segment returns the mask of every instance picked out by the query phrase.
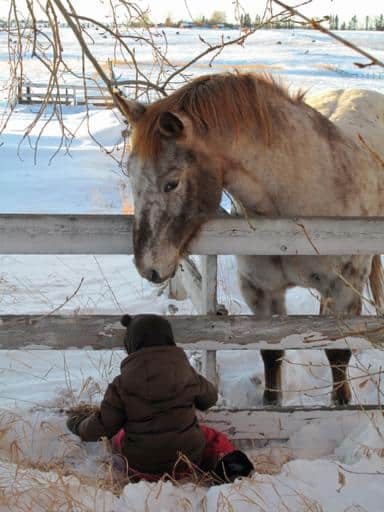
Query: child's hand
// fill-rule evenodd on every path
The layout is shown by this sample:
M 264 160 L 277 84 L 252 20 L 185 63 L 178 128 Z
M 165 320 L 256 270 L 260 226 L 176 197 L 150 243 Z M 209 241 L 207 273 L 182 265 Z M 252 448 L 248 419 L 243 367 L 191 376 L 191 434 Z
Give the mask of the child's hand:
M 74 412 L 70 412 L 69 414 L 68 412 L 68 418 L 66 423 L 67 427 L 70 431 L 76 435 L 79 435 L 79 427 L 82 421 L 89 417 L 89 413 Z

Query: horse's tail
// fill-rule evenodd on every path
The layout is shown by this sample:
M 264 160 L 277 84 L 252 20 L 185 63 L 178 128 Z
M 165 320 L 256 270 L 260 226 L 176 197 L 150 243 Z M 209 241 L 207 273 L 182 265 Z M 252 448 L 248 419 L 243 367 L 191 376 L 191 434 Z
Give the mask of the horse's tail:
M 372 295 L 374 302 L 378 309 L 384 306 L 384 270 L 382 264 L 380 255 L 374 255 L 372 261 L 371 271 L 369 277 L 370 286 Z

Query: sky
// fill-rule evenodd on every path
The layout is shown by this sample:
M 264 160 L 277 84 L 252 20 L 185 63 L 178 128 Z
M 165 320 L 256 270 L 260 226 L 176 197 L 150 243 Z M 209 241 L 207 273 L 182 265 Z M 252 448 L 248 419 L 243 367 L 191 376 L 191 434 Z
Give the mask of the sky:
M 210 17 L 214 10 L 226 11 L 227 21 L 234 21 L 234 0 L 133 0 L 143 8 L 149 6 L 151 13 L 151 19 L 157 22 L 162 21 L 169 15 L 176 21 L 181 19 L 186 20 L 202 16 Z M 362 20 L 368 15 L 376 15 L 384 12 L 384 0 L 313 0 L 308 6 L 300 7 L 300 11 L 309 16 L 322 16 L 328 14 L 338 14 L 341 19 L 349 19 L 355 14 Z M 109 4 L 109 0 L 73 0 L 73 4 L 83 13 L 90 14 L 103 18 L 105 14 L 105 6 Z M 267 0 L 239 0 L 242 6 L 251 16 L 251 20 L 257 14 L 262 14 Z M 6 17 L 9 9 L 10 0 L 0 0 L 0 17 Z M 25 0 L 16 0 L 21 10 L 25 10 Z M 300 0 L 285 0 L 286 4 L 293 5 L 298 4 Z

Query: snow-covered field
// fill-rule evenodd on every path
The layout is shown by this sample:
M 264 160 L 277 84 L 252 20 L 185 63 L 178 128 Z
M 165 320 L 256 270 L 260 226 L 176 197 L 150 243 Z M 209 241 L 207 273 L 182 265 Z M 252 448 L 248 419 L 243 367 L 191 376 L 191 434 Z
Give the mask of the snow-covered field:
M 278 445 L 255 449 L 250 452 L 258 466 L 278 474 L 257 474 L 251 479 L 209 489 L 191 484 L 184 485 L 139 483 L 127 485 L 119 498 L 108 490 L 108 453 L 100 443 L 83 444 L 66 430 L 62 408 L 83 401 L 98 402 L 106 385 L 117 372 L 122 351 L 97 351 L 2 350 L 0 356 L 0 511 L 144 511 L 315 511 L 381 511 L 384 498 L 383 482 L 384 424 L 382 416 L 340 423 L 332 419 L 319 428 L 309 426 L 297 432 L 286 446 Z M 61 152 L 51 161 L 59 140 L 59 127 L 56 123 L 49 124 L 40 141 L 36 166 L 34 153 L 28 142 L 18 147 L 24 128 L 32 119 L 37 107 L 19 106 L 0 140 L 0 209 L 1 213 L 120 213 L 129 211 L 131 203 L 129 183 L 114 161 L 100 150 L 96 140 L 119 155 L 122 128 L 118 115 L 113 111 L 91 110 L 90 115 L 91 138 L 82 110 L 69 107 L 64 112 L 66 123 L 76 134 L 69 153 Z M 169 313 L 171 303 L 181 313 L 194 313 L 190 301 L 174 302 L 138 276 L 131 259 L 124 256 L 34 256 L 0 255 L 0 313 L 47 313 L 62 304 L 85 278 L 78 292 L 60 313 L 95 313 L 144 312 Z M 309 88 L 313 93 L 327 88 L 360 87 L 384 91 L 384 80 L 366 78 L 373 70 L 362 70 L 357 77 L 353 62 L 361 58 L 318 33 L 298 31 L 260 31 L 243 47 L 230 47 L 221 55 L 212 69 L 207 66 L 208 58 L 193 69 L 195 74 L 237 68 L 277 73 L 294 88 Z M 329 404 L 330 374 L 322 351 L 291 351 L 286 354 L 283 383 L 285 404 Z M 256 351 L 222 352 L 218 357 L 221 391 L 227 403 L 239 406 L 260 405 L 263 379 L 260 356 Z M 350 369 L 355 403 L 376 403 L 380 398 L 380 383 L 366 378 L 367 372 L 377 373 L 384 365 L 384 352 L 373 350 L 354 354 Z M 219 281 L 219 300 L 234 314 L 248 313 L 236 282 L 234 258 L 220 258 Z M 198 33 L 212 41 L 223 33 L 171 29 L 168 34 L 172 59 L 182 63 L 198 51 Z M 316 296 L 296 287 L 287 294 L 288 313 L 315 314 L 319 310 Z M 384 60 L 384 33 L 343 33 Z M 4 36 L 0 34 L 0 79 L 4 80 L 7 67 Z M 110 47 L 104 39 L 96 47 L 100 60 L 107 58 Z M 34 62 L 29 62 L 31 77 L 44 81 Z M 149 65 L 151 56 L 143 51 L 140 61 Z M 69 47 L 75 63 L 77 58 L 75 45 Z M 330 71 L 329 64 L 351 74 Z M 227 31 L 223 37 L 235 37 L 235 32 Z M 31 136 L 32 146 L 38 126 Z

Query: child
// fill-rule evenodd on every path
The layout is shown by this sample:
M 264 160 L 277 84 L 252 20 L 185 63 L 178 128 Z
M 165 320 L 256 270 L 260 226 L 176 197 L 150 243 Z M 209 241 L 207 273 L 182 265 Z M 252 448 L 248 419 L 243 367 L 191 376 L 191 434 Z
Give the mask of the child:
M 200 428 L 196 415 L 196 409 L 204 411 L 215 404 L 218 398 L 217 391 L 211 383 L 193 369 L 188 360 L 184 351 L 175 344 L 170 323 L 159 315 L 138 315 L 134 317 L 125 314 L 120 321 L 128 330 L 124 342 L 128 357 L 121 362 L 121 372 L 108 387 L 101 403 L 100 410 L 91 414 L 70 414 L 67 423 L 68 428 L 84 441 L 96 441 L 103 437 L 114 438 L 114 447 L 127 459 L 129 467 L 140 473 L 159 477 L 165 473 L 172 473 L 181 451 L 195 465 L 214 466 L 218 462 L 216 469 L 218 475 L 232 480 L 238 476 L 247 476 L 253 468 L 246 456 L 240 452 L 235 451 L 229 441 L 222 443 L 224 453 L 231 453 L 219 461 L 212 459 L 213 441 L 206 448 L 206 439 L 214 439 L 216 444 L 225 439 L 223 435 L 205 427 Z M 203 460 L 204 452 L 209 454 L 209 462 Z

